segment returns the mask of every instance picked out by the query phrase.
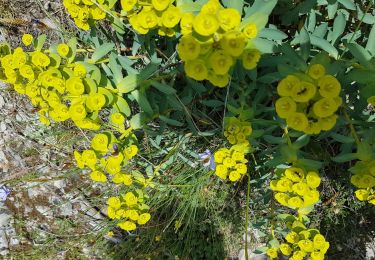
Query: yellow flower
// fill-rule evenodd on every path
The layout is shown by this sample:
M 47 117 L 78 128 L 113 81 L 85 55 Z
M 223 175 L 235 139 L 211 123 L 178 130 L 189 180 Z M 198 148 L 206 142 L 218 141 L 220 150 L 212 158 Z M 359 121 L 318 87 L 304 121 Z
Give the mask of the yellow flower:
M 284 119 L 288 117 L 291 114 L 295 112 L 296 112 L 297 105 L 296 104 L 290 97 L 282 97 L 278 99 L 275 104 L 276 111 L 279 117 Z
M 303 260 L 306 255 L 307 254 L 303 251 L 296 251 L 292 254 L 294 255 L 289 259 L 296 260 Z
M 356 196 L 358 200 L 362 201 L 366 201 L 368 198 L 370 194 L 368 190 L 364 189 L 360 189 L 355 191 L 355 196 Z
M 316 251 L 314 253 L 313 251 L 310 255 L 311 260 L 324 260 L 324 253 Z
M 107 136 L 108 135 L 102 134 L 96 134 L 93 138 L 91 142 L 91 146 L 94 150 L 105 153 L 109 150 L 108 149 L 109 140 Z
M 305 114 L 304 113 L 296 112 L 295 113 L 291 113 L 286 119 L 288 126 L 294 129 L 299 131 L 303 131 L 308 125 L 308 120 Z
M 307 192 L 306 192 L 303 197 L 304 201 L 304 206 L 307 206 L 315 204 L 319 201 L 319 192 L 316 190 L 311 190 Z
M 316 80 L 324 76 L 326 72 L 325 67 L 323 65 L 319 64 L 314 64 L 310 66 L 308 70 L 308 75 L 312 78 Z
M 105 18 L 106 17 L 106 13 L 105 11 L 100 8 L 102 7 L 94 6 L 90 8 L 90 12 L 92 19 L 97 20 L 101 20 Z
M 319 80 L 319 92 L 321 96 L 328 98 L 333 98 L 339 95 L 339 94 L 341 90 L 341 85 L 337 79 L 333 76 L 329 75 L 326 75 Z
M 122 181 L 124 185 L 129 186 L 133 183 L 132 176 L 128 174 L 123 174 L 122 177 Z
M 237 171 L 231 171 L 229 174 L 229 180 L 233 182 L 237 181 L 239 178 L 240 180 L 241 174 Z
M 149 29 L 142 26 L 140 22 L 140 19 L 138 15 L 134 15 L 129 18 L 129 22 L 134 29 L 140 34 L 147 34 L 149 31 Z
M 337 109 L 338 107 L 334 99 L 330 98 L 323 98 L 314 103 L 313 107 L 313 111 L 316 116 L 324 118 L 325 117 L 331 116 Z
M 35 66 L 46 67 L 50 64 L 50 58 L 45 54 L 39 51 L 33 52 L 31 60 L 32 62 Z
M 220 51 L 215 51 L 210 55 L 209 60 L 210 67 L 214 70 L 215 73 L 219 75 L 223 75 L 227 74 L 229 70 L 233 64 L 233 60 L 231 56 L 228 55 L 223 51 L 218 50 Z
M 138 219 L 138 223 L 139 225 L 143 225 L 145 224 L 150 220 L 151 216 L 149 213 L 144 213 L 140 215 Z
M 312 241 L 311 240 L 303 239 L 305 240 L 301 240 L 298 242 L 298 246 L 300 247 L 300 249 L 306 252 L 313 252 L 314 250 L 314 245 Z
M 129 206 L 133 206 L 133 205 L 137 204 L 138 200 L 138 198 L 131 192 L 127 192 L 124 197 L 126 205 Z
M 76 96 L 83 94 L 85 92 L 85 88 L 83 83 L 81 79 L 78 77 L 70 77 L 66 82 L 66 88 L 69 93 Z
M 278 254 L 278 249 L 276 248 L 269 248 L 266 252 L 267 255 L 272 259 L 277 258 Z
M 163 27 L 159 27 L 158 32 L 159 35 L 162 36 L 173 37 L 176 33 L 175 29 L 171 28 Z
M 197 60 L 187 61 L 185 65 L 185 69 L 187 76 L 199 81 L 199 80 L 203 80 L 207 78 L 208 72 L 207 68 L 204 61 L 201 59 L 195 59 Z
M 176 26 L 179 22 L 181 18 L 181 13 L 180 9 L 174 6 L 170 6 L 167 10 L 163 12 L 162 17 L 162 24 L 167 28 L 172 28 Z
M 319 250 L 324 248 L 325 246 L 326 241 L 324 236 L 320 234 L 316 234 L 313 239 L 314 249 L 315 249 Z
M 19 69 L 20 75 L 25 78 L 31 81 L 33 81 L 35 77 L 35 75 L 34 71 L 30 65 L 22 65 Z
M 228 155 L 223 151 L 220 149 L 214 153 L 214 159 L 216 163 L 222 163 L 224 158 Z
M 288 206 L 288 201 L 290 198 L 287 194 L 279 192 L 274 195 L 275 200 L 280 203 L 280 204 L 284 206 Z
M 227 167 L 221 164 L 220 164 L 216 166 L 215 173 L 217 176 L 224 180 L 227 178 L 228 171 Z
M 228 157 L 226 157 L 225 159 L 224 157 L 223 164 L 223 165 L 227 167 L 227 168 L 232 167 L 233 167 L 237 164 L 236 163 L 232 158 Z
M 203 36 L 209 36 L 216 32 L 219 27 L 219 24 L 217 19 L 216 16 L 210 14 L 206 14 L 200 13 L 194 18 L 193 25 L 194 30 L 199 34 Z
M 82 159 L 82 158 L 81 154 L 77 151 L 74 151 L 74 157 L 76 161 L 77 167 L 81 169 L 83 169 L 85 165 Z
M 113 124 L 119 125 L 123 125 L 125 121 L 125 118 L 122 113 L 118 112 L 117 112 L 110 114 L 110 119 Z
M 226 87 L 228 85 L 230 78 L 229 74 L 219 75 L 218 75 L 213 72 L 211 70 L 208 74 L 207 78 L 211 83 L 212 84 L 217 87 L 222 88 Z
M 158 11 L 162 11 L 164 10 L 170 5 L 171 1 L 169 0 L 152 0 L 151 2 L 153 7 Z
M 310 83 L 305 81 L 301 81 L 300 83 L 295 86 L 291 95 L 293 99 L 297 102 L 307 102 L 316 95 L 316 86 Z
M 286 177 L 294 182 L 300 182 L 304 177 L 304 173 L 303 169 L 294 167 L 289 167 L 291 168 L 287 168 L 284 173 Z
M 294 244 L 298 242 L 299 240 L 299 235 L 295 232 L 293 231 L 289 233 L 285 236 L 286 241 L 292 244 Z
M 182 35 L 186 35 L 192 33 L 193 29 L 193 27 L 194 15 L 191 13 L 186 13 L 182 15 L 180 22 L 180 27 Z
M 277 87 L 277 91 L 280 96 L 292 96 L 293 92 L 294 94 L 294 89 L 300 84 L 300 80 L 295 76 L 291 75 L 288 75 L 287 77 L 280 81 Z
M 51 110 L 49 114 L 53 120 L 57 122 L 61 122 L 66 120 L 70 118 L 69 110 L 67 106 L 62 104 L 61 104 L 58 106 L 54 107 L 52 111 Z
M 199 57 L 200 51 L 200 45 L 199 43 L 193 36 L 189 35 L 184 35 L 180 40 L 177 46 L 177 50 L 182 60 L 186 61 L 190 60 L 194 60 Z
M 138 147 L 135 145 L 134 144 L 127 146 L 124 150 L 124 154 L 126 158 L 130 159 L 134 157 L 138 152 Z
M 231 8 L 227 8 L 220 10 L 218 13 L 218 20 L 220 24 L 220 26 L 224 31 L 228 31 L 234 29 L 240 25 L 241 20 L 241 16 L 239 12 L 235 9 Z
M 202 6 L 201 13 L 206 14 L 211 14 L 216 15 L 217 13 L 222 7 L 219 1 L 217 0 L 209 0 L 206 4 Z
M 121 202 L 119 198 L 120 197 L 110 197 L 109 199 L 108 197 L 107 203 L 109 206 L 110 207 L 111 207 L 117 210 L 118 208 L 119 210 L 121 206 Z
M 138 14 L 138 19 L 139 23 L 142 27 L 147 29 L 151 29 L 157 26 L 158 24 L 158 18 L 154 10 L 147 11 L 143 10 Z
M 136 0 L 121 0 L 121 5 L 122 9 L 128 12 L 132 10 L 134 8 L 138 1 Z
M 230 55 L 234 57 L 236 57 L 240 56 L 243 52 L 246 45 L 246 39 L 243 33 L 238 31 L 229 31 L 224 34 L 222 39 L 221 39 L 220 43 L 224 51 Z
M 122 222 L 119 222 L 121 223 L 117 224 L 120 228 L 126 231 L 132 231 L 136 229 L 136 224 L 130 221 L 126 221 Z
M 76 63 L 73 69 L 73 72 L 74 76 L 82 78 L 85 78 L 87 73 L 86 67 L 81 63 Z
M 66 44 L 64 43 L 62 43 L 57 46 L 57 50 L 58 54 L 62 57 L 67 57 L 70 51 L 70 47 Z
M 32 44 L 33 40 L 33 36 L 30 34 L 24 34 L 22 37 L 22 41 L 25 46 L 28 46 Z
M 291 247 L 287 244 L 286 243 L 282 243 L 279 248 L 282 254 L 286 255 L 287 256 L 291 255 L 292 251 L 293 251 Z
M 250 70 L 254 69 L 259 61 L 261 56 L 259 51 L 256 49 L 245 49 L 245 50 L 242 55 L 242 63 L 244 68 L 248 70 Z
M 249 23 L 248 26 L 247 24 L 243 30 L 244 35 L 249 39 L 253 39 L 256 38 L 258 31 L 256 26 L 257 25 L 253 23 Z
M 309 189 L 306 183 L 301 182 L 299 183 L 294 184 L 292 188 L 295 193 L 301 196 L 305 195 L 309 190 Z
M 82 152 L 82 162 L 86 165 L 90 167 L 91 169 L 95 169 L 95 167 L 97 162 L 97 158 L 95 152 L 92 150 L 86 150 Z
M 135 210 L 127 210 L 125 213 L 126 216 L 130 219 L 134 221 L 138 220 L 139 219 L 139 215 L 137 211 Z
M 70 106 L 69 110 L 70 116 L 72 119 L 73 120 L 81 120 L 85 118 L 87 114 L 86 111 L 84 104 L 78 103 Z
M 123 159 L 123 155 L 120 153 L 116 156 L 112 156 L 107 159 L 105 163 L 105 170 L 110 174 L 116 174 L 120 172 L 121 170 L 121 164 Z
M 311 188 L 317 188 L 320 184 L 321 180 L 320 177 L 317 172 L 315 172 L 311 171 L 307 173 L 306 178 L 307 185 Z
M 291 197 L 288 201 L 288 206 L 292 208 L 301 208 L 303 206 L 303 202 L 301 198 L 298 196 L 293 196 L 295 197 Z
M 337 117 L 336 115 L 332 115 L 324 118 L 320 118 L 318 119 L 318 123 L 321 129 L 325 131 L 327 131 L 333 128 L 336 124 Z
M 99 93 L 95 93 L 89 95 L 86 100 L 86 105 L 89 109 L 93 111 L 97 111 L 101 109 L 105 104 L 106 103 L 106 99 L 104 95 Z
M 106 175 L 103 173 L 99 171 L 94 171 L 90 173 L 90 176 L 93 181 L 98 182 L 106 182 L 107 180 Z
M 367 99 L 367 101 L 370 105 L 375 106 L 375 95 L 370 97 Z
M 247 172 L 247 168 L 246 164 L 240 163 L 238 164 L 236 164 L 235 168 L 237 172 L 239 172 L 241 174 L 245 174 Z

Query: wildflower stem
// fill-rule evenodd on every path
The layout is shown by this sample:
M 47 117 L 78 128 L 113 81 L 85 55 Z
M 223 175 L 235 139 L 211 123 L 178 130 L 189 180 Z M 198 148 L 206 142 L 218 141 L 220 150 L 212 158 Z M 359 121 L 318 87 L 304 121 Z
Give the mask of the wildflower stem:
M 343 110 L 344 116 L 349 125 L 350 130 L 352 135 L 355 140 L 356 144 L 359 145 L 361 143 L 357 133 L 352 123 L 350 122 L 352 121 L 349 116 L 345 108 Z
M 246 203 L 245 221 L 245 259 L 247 260 L 249 259 L 248 252 L 248 230 L 249 212 L 249 206 L 250 194 L 250 190 L 251 186 L 250 183 L 251 177 L 250 179 L 250 174 L 248 174 L 247 192 Z

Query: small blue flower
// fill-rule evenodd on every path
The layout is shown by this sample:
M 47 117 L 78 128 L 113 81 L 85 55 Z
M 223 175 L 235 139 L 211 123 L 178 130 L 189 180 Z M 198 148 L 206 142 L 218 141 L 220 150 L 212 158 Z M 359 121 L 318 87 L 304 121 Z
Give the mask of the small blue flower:
M 200 159 L 203 164 L 204 167 L 208 167 L 209 166 L 211 170 L 215 170 L 216 166 L 214 159 L 209 149 L 205 149 L 207 150 L 203 153 L 199 153 L 198 155 Z
M 1 186 L 0 189 L 0 201 L 4 201 L 3 202 L 8 198 L 6 197 L 10 194 L 11 190 L 5 186 Z

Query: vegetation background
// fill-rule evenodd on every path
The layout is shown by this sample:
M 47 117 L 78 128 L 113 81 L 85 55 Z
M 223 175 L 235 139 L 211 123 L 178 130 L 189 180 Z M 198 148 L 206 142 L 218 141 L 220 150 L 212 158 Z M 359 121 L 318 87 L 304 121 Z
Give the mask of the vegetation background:
M 269 225 L 277 211 L 273 207 L 270 190 L 265 190 L 271 171 L 255 165 L 251 174 L 250 229 L 246 231 L 244 223 L 247 180 L 231 185 L 227 185 L 209 176 L 206 169 L 198 162 L 197 153 L 209 149 L 213 151 L 224 144 L 219 134 L 212 137 L 197 137 L 190 135 L 183 129 L 168 127 L 160 131 L 159 125 L 152 125 L 142 136 L 142 151 L 136 166 L 147 171 L 147 165 L 160 166 L 163 171 L 162 182 L 166 184 L 158 186 L 150 204 L 153 209 L 153 223 L 133 235 L 117 232 L 112 238 L 106 235 L 113 228 L 108 222 L 102 205 L 111 190 L 104 190 L 87 179 L 84 174 L 72 168 L 72 150 L 88 145 L 87 133 L 79 130 L 68 123 L 47 128 L 39 125 L 33 107 L 23 98 L 3 89 L 0 93 L 0 154 L 1 182 L 12 190 L 5 202 L 0 213 L 2 254 L 8 259 L 100 259 L 159 258 L 172 259 L 177 256 L 183 259 L 211 259 L 236 258 L 244 245 L 243 234 L 249 231 L 253 250 L 266 241 Z M 327 158 L 322 172 L 323 184 L 321 191 L 321 203 L 310 218 L 331 243 L 327 259 L 369 259 L 375 250 L 374 235 L 375 231 L 374 208 L 355 199 L 352 185 L 348 182 L 350 163 L 332 165 L 327 162 L 339 152 L 339 147 L 326 139 L 317 139 L 310 142 L 311 153 L 318 159 Z M 63 27 L 68 35 L 74 35 L 77 31 L 59 1 L 25 0 L 0 0 L 0 37 L 15 46 L 20 45 L 20 35 L 25 32 L 34 34 L 47 33 L 51 42 L 57 41 L 58 37 L 52 29 L 39 27 L 35 20 L 52 22 L 52 26 Z M 290 36 L 302 26 L 286 10 L 299 13 L 302 21 L 313 1 L 280 1 L 269 21 Z M 215 108 L 191 116 L 196 118 L 202 128 L 222 121 L 223 115 L 220 109 Z M 260 140 L 259 147 L 264 147 L 264 151 L 258 151 L 256 159 L 258 166 L 270 160 L 266 153 L 273 149 L 266 141 Z M 222 100 L 224 96 L 209 92 L 206 97 L 198 96 L 191 101 L 199 104 L 206 98 Z M 372 25 L 371 21 L 361 27 L 362 33 L 368 35 Z M 348 33 L 357 31 L 358 22 L 346 26 Z M 321 16 L 332 26 L 333 20 L 328 13 Z M 360 4 L 363 11 L 367 8 L 368 3 L 364 1 Z M 374 14 L 374 7 L 367 11 Z M 338 1 L 340 6 L 347 1 Z M 105 21 L 102 26 L 107 29 Z

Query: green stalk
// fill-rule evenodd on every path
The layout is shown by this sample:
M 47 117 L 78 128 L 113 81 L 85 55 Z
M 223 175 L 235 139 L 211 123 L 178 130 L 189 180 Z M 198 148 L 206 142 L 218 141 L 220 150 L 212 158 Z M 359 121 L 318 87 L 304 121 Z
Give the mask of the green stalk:
M 246 203 L 245 221 L 245 259 L 247 260 L 249 259 L 248 252 L 248 229 L 249 213 L 248 215 L 249 209 L 250 191 L 251 186 L 250 183 L 250 175 L 248 174 L 247 192 Z

